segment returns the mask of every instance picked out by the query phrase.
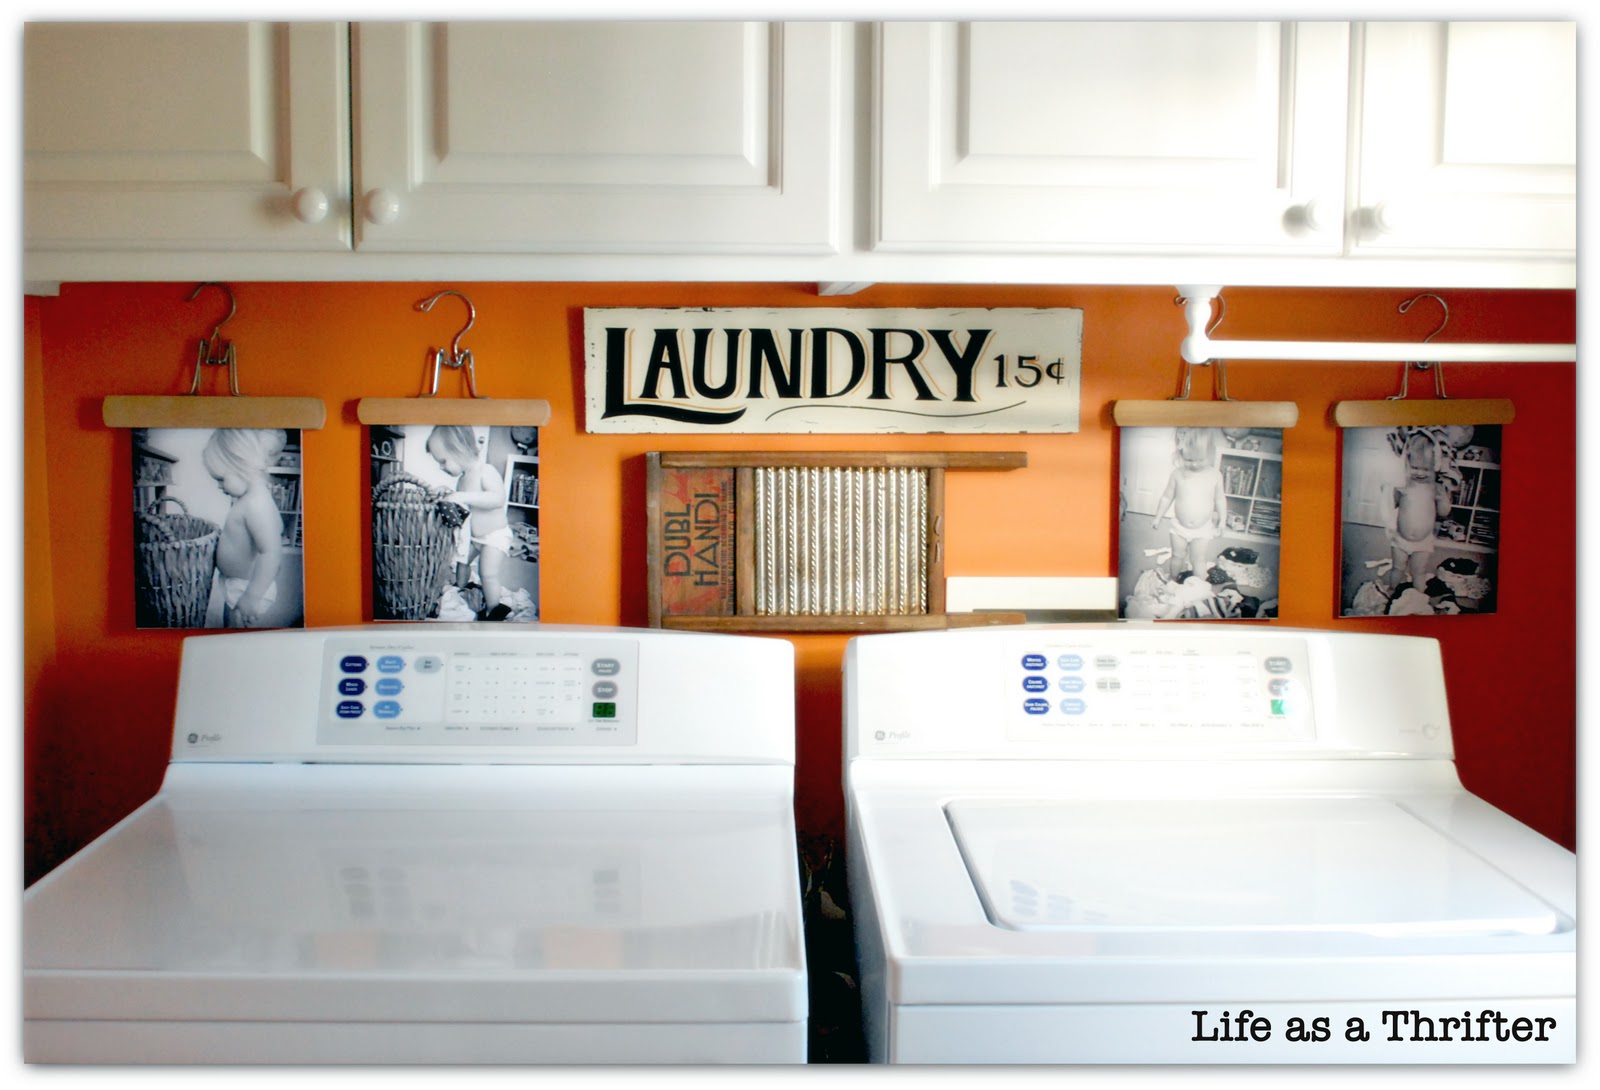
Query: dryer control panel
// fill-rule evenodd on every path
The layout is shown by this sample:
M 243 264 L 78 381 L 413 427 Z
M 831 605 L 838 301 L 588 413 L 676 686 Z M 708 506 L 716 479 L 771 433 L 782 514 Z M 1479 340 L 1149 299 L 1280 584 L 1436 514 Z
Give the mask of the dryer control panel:
M 317 742 L 324 745 L 478 745 L 511 746 L 632 745 L 637 738 L 638 650 L 635 640 L 607 639 L 514 641 L 457 636 L 430 640 L 425 634 L 398 638 L 378 636 L 329 638 L 322 653 Z
M 1305 738 L 1314 730 L 1310 664 L 1304 641 L 1290 638 L 1268 641 L 1217 636 L 1201 641 L 1133 640 L 1041 630 L 1034 645 L 1015 656 L 1001 697 L 1012 738 L 1042 737 L 1058 731 L 1159 731 L 1200 732 L 1208 736 Z

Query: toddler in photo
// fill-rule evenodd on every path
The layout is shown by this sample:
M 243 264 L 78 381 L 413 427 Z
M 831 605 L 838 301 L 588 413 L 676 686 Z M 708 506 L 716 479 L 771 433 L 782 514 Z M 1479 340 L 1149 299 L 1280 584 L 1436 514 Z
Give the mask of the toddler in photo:
M 218 429 L 213 432 L 202 451 L 202 464 L 232 501 L 220 532 L 215 557 L 216 571 L 224 596 L 223 627 L 245 628 L 258 626 L 277 597 L 276 581 L 283 553 L 281 517 L 267 475 L 288 440 L 284 429 Z
M 483 619 L 504 620 L 512 610 L 501 601 L 504 591 L 501 572 L 515 541 L 505 513 L 506 486 L 499 472 L 478 457 L 478 447 L 473 428 L 461 425 L 439 425 L 431 431 L 424 447 L 443 471 L 456 481 L 456 490 L 444 498 L 467 508 L 470 513 L 468 524 L 471 544 L 465 561 L 469 563 L 473 552 L 477 554 L 480 584 L 484 595 Z
M 1393 565 L 1387 577 L 1392 587 L 1408 580 L 1421 588 L 1431 572 L 1430 561 L 1435 548 L 1435 526 L 1438 519 L 1448 515 L 1451 509 L 1450 492 L 1440 476 L 1440 454 L 1436 439 L 1419 430 L 1408 438 L 1404 449 L 1405 483 L 1393 489 L 1394 523 L 1387 531 Z
M 1205 572 L 1207 543 L 1221 535 L 1227 512 L 1223 476 L 1217 465 L 1217 441 L 1216 428 L 1175 428 L 1174 468 L 1157 506 L 1152 528 L 1158 528 L 1163 517 L 1170 511 L 1171 519 L 1169 530 L 1171 543 L 1170 575 L 1175 579 L 1187 570 L 1202 576 Z

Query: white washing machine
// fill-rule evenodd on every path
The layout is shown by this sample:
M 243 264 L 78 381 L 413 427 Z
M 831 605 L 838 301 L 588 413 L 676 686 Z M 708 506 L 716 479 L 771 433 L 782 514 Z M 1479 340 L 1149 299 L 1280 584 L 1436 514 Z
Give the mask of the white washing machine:
M 428 624 L 197 636 L 184 642 L 171 763 L 156 797 L 25 892 L 23 910 L 23 1042 L 26 1061 L 77 1063 L 804 1063 L 807 999 L 792 797 L 794 745 L 793 650 L 785 640 L 642 630 Z
M 1432 639 L 1229 626 L 1108 624 L 998 628 L 856 637 L 845 656 L 845 765 L 849 872 L 869 1055 L 874 1061 L 940 1063 L 1574 1063 L 1576 1055 L 1576 856 L 1464 790 L 1456 774 L 1438 643 Z

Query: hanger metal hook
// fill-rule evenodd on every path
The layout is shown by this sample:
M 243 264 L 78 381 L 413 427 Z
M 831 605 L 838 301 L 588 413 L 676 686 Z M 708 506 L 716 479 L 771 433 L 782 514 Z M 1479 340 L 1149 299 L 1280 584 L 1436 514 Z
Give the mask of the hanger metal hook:
M 199 343 L 195 370 L 189 394 L 198 395 L 202 368 L 206 365 L 228 367 L 230 391 L 233 396 L 242 396 L 237 381 L 236 354 L 233 344 L 222 339 L 220 333 L 221 327 L 235 315 L 237 307 L 236 300 L 231 290 L 225 284 L 217 282 L 202 282 L 195 287 L 185 301 L 193 302 L 205 287 L 214 287 L 223 292 L 229 303 L 229 312 L 214 326 L 210 339 L 202 338 Z
M 466 323 L 456 334 L 451 343 L 450 351 L 452 358 L 451 366 L 460 366 L 460 359 L 462 352 L 459 341 L 471 329 L 475 321 L 475 309 L 470 299 L 461 292 L 453 289 L 443 289 L 427 299 L 416 303 L 416 309 L 425 312 L 430 311 L 440 298 L 446 295 L 454 295 L 463 299 L 468 311 L 468 318 Z
M 1445 300 L 1436 294 L 1430 293 L 1422 293 L 1398 305 L 1398 312 L 1405 315 L 1413 305 L 1424 298 L 1431 298 L 1438 302 L 1443 309 L 1443 319 L 1438 327 L 1424 339 L 1423 343 L 1429 342 L 1445 328 L 1449 320 L 1449 307 Z
M 1388 400 L 1402 400 L 1409 397 L 1409 372 L 1414 368 L 1420 371 L 1433 370 L 1435 381 L 1435 396 L 1441 399 L 1449 398 L 1445 386 L 1442 363 L 1412 361 L 1403 365 L 1402 388 L 1398 394 L 1389 396 Z M 1443 298 L 1433 293 L 1422 293 L 1398 305 L 1398 312 L 1404 314 L 1417 302 L 1425 298 L 1431 298 L 1438 302 L 1444 311 L 1443 319 L 1438 327 L 1423 340 L 1424 345 L 1444 330 L 1449 320 L 1449 306 Z
M 430 349 L 429 354 L 431 362 L 431 380 L 428 390 L 419 396 L 431 397 L 437 394 L 440 366 L 446 366 L 464 371 L 469 396 L 476 398 L 485 397 L 476 391 L 474 370 L 471 350 L 460 348 L 460 340 L 475 322 L 476 312 L 471 300 L 461 292 L 453 289 L 442 289 L 430 297 L 415 304 L 417 310 L 425 312 L 431 310 L 437 301 L 445 295 L 455 295 L 462 299 L 468 310 L 468 322 L 455 334 L 448 352 L 443 349 Z
M 213 327 L 212 340 L 220 340 L 220 328 L 236 314 L 236 301 L 230 289 L 224 284 L 217 282 L 202 282 L 195 287 L 185 301 L 193 302 L 205 287 L 213 287 L 223 292 L 229 303 L 229 312 Z

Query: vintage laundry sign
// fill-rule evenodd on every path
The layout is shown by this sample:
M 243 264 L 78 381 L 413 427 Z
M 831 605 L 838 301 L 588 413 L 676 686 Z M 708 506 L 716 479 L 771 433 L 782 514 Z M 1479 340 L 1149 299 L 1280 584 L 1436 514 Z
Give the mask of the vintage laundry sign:
M 1066 308 L 924 309 L 832 308 L 738 309 L 682 309 L 589 308 L 585 310 L 586 429 L 592 433 L 715 432 L 762 433 L 823 433 L 1076 432 L 1079 428 L 1082 310 Z

